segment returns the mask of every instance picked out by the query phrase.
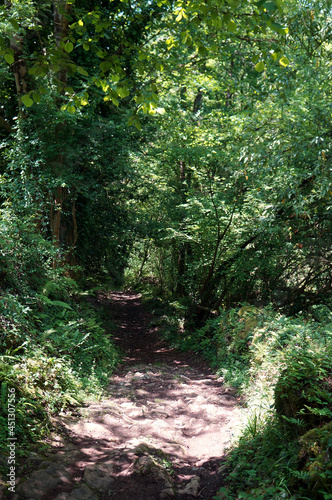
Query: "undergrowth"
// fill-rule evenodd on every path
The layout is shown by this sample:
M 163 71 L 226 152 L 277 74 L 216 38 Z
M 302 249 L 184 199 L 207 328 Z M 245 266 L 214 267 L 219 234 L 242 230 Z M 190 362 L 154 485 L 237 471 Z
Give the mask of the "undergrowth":
M 86 300 L 87 292 L 82 291 L 75 280 L 70 277 L 75 271 L 61 263 L 61 255 L 42 235 L 34 230 L 34 219 L 20 220 L 8 207 L 0 212 L 0 399 L 0 454 L 7 455 L 8 433 L 8 395 L 15 393 L 15 436 L 20 444 L 16 453 L 24 455 L 32 443 L 42 439 L 51 428 L 52 416 L 79 404 L 88 399 L 100 398 L 118 360 L 119 355 L 101 318 Z
M 298 499 L 331 499 L 332 477 L 332 425 L 332 333 L 328 325 L 330 321 L 320 323 L 311 318 L 290 318 L 271 311 L 257 312 L 257 323 L 246 337 L 246 346 L 241 345 L 240 352 L 244 358 L 247 377 L 240 388 L 246 400 L 246 424 L 238 440 L 228 452 L 227 473 L 227 485 L 216 498 L 230 499 L 245 498 L 249 500 L 281 499 L 285 498 Z M 234 336 L 225 341 L 224 351 L 233 356 Z

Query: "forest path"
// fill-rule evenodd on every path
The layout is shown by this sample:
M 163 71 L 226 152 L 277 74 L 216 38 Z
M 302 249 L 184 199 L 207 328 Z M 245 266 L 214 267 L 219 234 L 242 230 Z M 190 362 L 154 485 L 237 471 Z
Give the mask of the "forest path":
M 187 500 L 195 498 L 211 500 L 224 482 L 221 463 L 225 447 L 229 442 L 233 430 L 240 417 L 239 405 L 234 395 L 223 386 L 221 380 L 205 365 L 192 355 L 172 350 L 159 335 L 157 327 L 151 325 L 151 317 L 142 304 L 140 296 L 132 292 L 111 292 L 99 294 L 93 305 L 109 310 L 111 319 L 118 324 L 114 337 L 115 343 L 125 351 L 124 361 L 110 380 L 108 399 L 90 404 L 80 410 L 79 415 L 59 417 L 67 438 L 58 436 L 53 439 L 53 452 L 30 477 L 19 485 L 17 499 L 54 500 L 153 500 L 173 498 Z

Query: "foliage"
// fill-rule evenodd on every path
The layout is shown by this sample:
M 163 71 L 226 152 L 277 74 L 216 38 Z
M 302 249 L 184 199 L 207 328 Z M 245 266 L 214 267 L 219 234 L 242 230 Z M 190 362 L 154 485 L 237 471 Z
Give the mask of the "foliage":
M 227 461 L 228 486 L 220 491 L 216 498 L 242 498 L 255 499 L 290 498 L 312 498 L 327 499 L 331 484 L 330 463 L 326 458 L 330 454 L 331 398 L 332 391 L 329 383 L 325 389 L 322 380 L 330 380 L 331 374 L 330 362 L 332 347 L 331 334 L 320 324 L 301 318 L 288 318 L 270 311 L 264 311 L 266 317 L 255 328 L 251 335 L 246 355 L 249 359 L 249 376 L 241 389 L 246 398 L 247 413 L 247 422 L 236 444 L 229 450 Z M 278 402 L 288 395 L 289 388 L 294 396 L 286 399 L 297 405 L 298 411 L 288 415 Z M 310 405 L 303 395 L 302 388 L 303 381 L 310 385 Z
M 34 345 L 33 350 L 28 348 L 23 355 L 0 355 L 0 371 L 1 391 L 3 402 L 1 409 L 1 418 L 4 424 L 0 442 L 1 450 L 5 451 L 8 440 L 7 425 L 8 421 L 7 406 L 8 388 L 15 388 L 15 432 L 22 445 L 21 451 L 23 455 L 26 448 L 36 439 L 40 439 L 41 435 L 50 430 L 49 416 L 70 406 L 77 405 L 82 399 L 81 385 L 77 376 L 72 371 L 67 359 L 59 357 L 51 357 Z
M 160 87 L 159 100 L 166 113 L 155 116 L 155 132 L 148 124 L 142 134 L 141 155 L 137 160 L 144 196 L 136 206 L 140 228 L 129 263 L 137 270 L 130 269 L 130 280 L 158 282 L 159 290 L 176 300 L 186 300 L 192 317 L 199 322 L 221 306 L 227 309 L 244 301 L 257 305 L 273 304 L 289 314 L 295 314 L 329 300 L 331 289 L 330 249 L 331 245 L 330 189 L 331 183 L 330 154 L 330 121 L 325 116 L 326 102 L 330 100 L 330 68 L 328 39 L 321 38 L 324 51 L 317 64 L 308 58 L 306 51 L 298 49 L 297 41 L 303 34 L 299 25 L 294 22 L 287 43 L 292 62 L 286 67 L 271 61 L 268 72 L 262 78 L 255 71 L 250 50 L 243 41 L 233 40 L 227 47 L 227 57 L 206 56 L 203 61 L 192 61 L 186 74 L 178 67 L 171 76 L 156 79 Z M 322 6 L 326 15 L 324 33 L 328 31 L 330 20 L 328 4 Z M 320 11 L 314 7 L 309 17 L 323 23 Z M 272 50 L 281 50 L 279 40 L 269 42 Z M 290 17 L 301 15 L 294 4 L 290 9 Z M 317 42 L 308 38 L 308 44 Z
M 330 453 L 331 387 L 331 117 L 331 1 L 295 2 L 245 0 L 108 2 L 25 2 L 13 0 L 0 9 L 0 126 L 1 130 L 0 309 L 0 375 L 2 404 L 9 385 L 18 389 L 19 434 L 24 444 L 39 437 L 51 414 L 82 400 L 89 392 L 98 398 L 117 360 L 117 352 L 92 308 L 83 301 L 82 284 L 104 277 L 110 286 L 135 286 L 148 291 L 150 308 L 161 313 L 168 339 L 182 349 L 190 349 L 208 360 L 228 384 L 247 394 L 248 423 L 237 445 L 229 454 L 229 487 L 218 495 L 225 498 L 328 498 L 331 472 L 324 458 Z M 0 422 L 6 422 L 5 405 L 0 406 Z M 28 429 L 23 413 L 31 415 Z
M 67 267 L 53 267 L 54 257 L 59 258 L 59 253 L 36 229 L 35 217 L 18 218 L 12 207 L 8 206 L 1 211 L 0 255 L 1 263 L 0 313 L 0 379 L 2 403 L 0 413 L 0 419 L 3 424 L 0 439 L 1 449 L 5 450 L 7 443 L 7 388 L 16 388 L 16 412 L 17 436 L 22 445 L 21 450 L 23 454 L 26 447 L 50 429 L 49 416 L 72 406 L 79 404 L 87 397 L 100 397 L 118 358 L 117 352 L 110 339 L 105 337 L 105 331 L 92 308 L 81 299 L 77 283 L 69 277 Z
M 278 0 L 265 2 L 237 1 L 213 1 L 207 5 L 199 0 L 187 2 L 174 2 L 170 0 L 147 2 L 132 5 L 126 1 L 112 1 L 110 5 L 104 4 L 91 6 L 85 2 L 78 4 L 74 2 L 53 2 L 53 12 L 60 18 L 65 18 L 63 33 L 57 33 L 57 25 L 53 31 L 49 22 L 50 3 L 31 2 L 27 6 L 19 0 L 15 0 L 0 10 L 0 21 L 2 28 L 2 35 L 0 39 L 0 53 L 7 65 L 12 65 L 17 57 L 17 46 L 25 39 L 30 52 L 23 62 L 35 84 L 33 89 L 25 88 L 21 100 L 26 108 L 39 103 L 45 91 L 45 77 L 52 79 L 67 94 L 62 108 L 72 114 L 80 106 L 88 105 L 91 92 L 103 91 L 106 100 L 118 106 L 121 99 L 126 99 L 130 96 L 132 104 L 136 109 L 130 121 L 140 127 L 137 112 L 154 114 L 158 109 L 158 88 L 152 76 L 171 71 L 172 60 L 181 54 L 181 59 L 187 62 L 197 57 L 204 58 L 209 52 L 227 54 L 227 45 L 235 40 L 243 38 L 253 42 L 258 49 L 254 60 L 256 71 L 262 72 L 270 55 L 264 46 L 269 43 L 271 34 L 282 39 L 289 31 L 283 20 L 283 2 Z M 286 66 L 289 62 L 280 49 L 272 53 L 274 60 L 280 60 L 281 65 Z M 64 71 L 78 84 L 78 91 L 61 78 Z M 18 37 L 15 46 L 11 41 L 16 33 Z M 37 50 L 40 43 L 46 50 Z
M 204 310 L 217 310 L 220 305 L 228 307 L 244 300 L 254 303 L 273 303 L 292 314 L 307 308 L 330 293 L 330 266 L 329 262 L 330 236 L 329 196 L 330 172 L 321 170 L 321 136 L 329 149 L 328 129 L 321 131 L 322 123 L 313 117 L 307 137 L 293 129 L 291 122 L 299 120 L 302 112 L 297 99 L 286 104 L 275 95 L 267 96 L 263 88 L 257 87 L 264 96 L 264 106 L 259 97 L 250 111 L 235 108 L 225 111 L 223 103 L 211 97 L 213 85 L 198 73 L 196 79 L 205 86 L 204 107 L 196 117 L 189 111 L 195 98 L 195 90 L 186 88 L 186 100 L 181 105 L 180 96 L 168 90 L 165 100 L 169 106 L 167 118 L 160 118 L 159 148 L 146 148 L 142 169 L 151 171 L 150 180 L 155 186 L 151 191 L 149 213 L 154 223 L 153 244 L 149 246 L 149 263 L 141 246 L 136 246 L 143 257 L 144 273 L 157 276 L 164 291 L 189 298 L 197 316 L 202 316 Z M 170 116 L 174 120 L 173 133 L 170 138 L 169 127 Z M 147 207 L 145 202 L 141 209 L 143 221 Z M 280 116 L 276 115 L 276 106 L 280 106 Z M 284 145 L 279 147 L 282 134 Z M 303 150 L 311 153 L 303 157 Z M 150 221 L 147 232 L 153 227 Z M 160 190 L 156 194 L 156 183 Z M 187 106 L 188 112 L 180 107 Z M 288 112 L 282 110 L 287 106 Z M 236 141 L 230 139 L 235 135 Z

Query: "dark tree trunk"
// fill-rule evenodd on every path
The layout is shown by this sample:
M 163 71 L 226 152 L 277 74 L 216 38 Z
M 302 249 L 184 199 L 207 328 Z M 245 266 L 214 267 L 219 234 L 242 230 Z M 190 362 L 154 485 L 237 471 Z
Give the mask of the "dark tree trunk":
M 60 185 L 55 188 L 51 204 L 50 223 L 53 242 L 58 247 L 66 248 L 65 261 L 71 265 L 75 265 L 76 261 L 74 250 L 77 241 L 78 231 L 75 200 L 69 195 L 68 188 Z M 53 6 L 54 26 L 54 37 L 57 48 L 61 48 L 61 41 L 65 40 L 68 35 L 69 24 L 68 17 L 71 11 L 72 6 L 64 0 L 54 0 Z M 63 89 L 66 87 L 68 78 L 66 66 L 64 64 L 57 76 L 59 83 Z M 55 162 L 55 165 L 60 165 L 64 162 L 61 152 Z M 63 51 L 64 59 L 68 56 Z

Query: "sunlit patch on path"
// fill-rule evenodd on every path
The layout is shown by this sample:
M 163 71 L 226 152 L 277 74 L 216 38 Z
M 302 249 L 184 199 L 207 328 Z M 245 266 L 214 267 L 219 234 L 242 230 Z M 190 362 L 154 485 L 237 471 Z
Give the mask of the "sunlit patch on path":
M 53 442 L 53 453 L 44 464 L 39 464 L 39 470 L 20 484 L 18 491 L 20 499 L 65 500 L 85 499 L 152 500 L 172 498 L 179 499 L 201 498 L 211 500 L 223 483 L 221 461 L 234 429 L 240 418 L 238 402 L 232 393 L 226 390 L 221 381 L 202 363 L 190 355 L 172 350 L 159 336 L 156 327 L 149 326 L 151 318 L 142 306 L 139 294 L 115 292 L 98 296 L 98 303 L 109 308 L 111 317 L 117 322 L 118 327 L 114 337 L 117 344 L 126 352 L 124 362 L 110 381 L 108 398 L 100 402 L 95 402 L 82 409 L 79 416 L 66 415 L 59 418 L 67 438 L 56 437 Z

